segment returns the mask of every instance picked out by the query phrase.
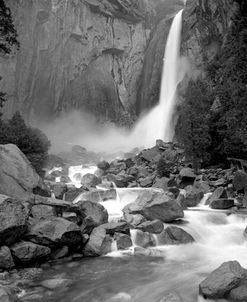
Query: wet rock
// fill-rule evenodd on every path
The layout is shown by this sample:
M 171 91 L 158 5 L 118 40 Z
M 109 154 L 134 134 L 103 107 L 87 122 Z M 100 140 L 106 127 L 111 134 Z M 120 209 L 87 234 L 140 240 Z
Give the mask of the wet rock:
M 206 203 L 207 204 L 209 204 L 215 200 L 223 198 L 227 198 L 227 193 L 225 189 L 226 188 L 221 187 L 217 187 L 219 188 L 215 189 L 213 193 L 209 198 Z
M 184 207 L 193 207 L 197 206 L 200 202 L 204 195 L 204 194 L 203 190 L 194 186 L 186 186 L 185 189 L 184 200 L 183 198 L 182 205 Z
M 247 302 L 247 284 L 243 284 L 231 290 L 229 295 L 228 298 L 230 301 L 235 302 Z
M 220 198 L 222 199 L 218 199 L 214 200 L 210 203 L 210 207 L 213 209 L 226 209 L 230 208 L 234 206 L 234 199 L 226 199 Z
M 114 183 L 115 183 L 116 187 L 121 188 L 127 187 L 129 180 L 129 176 L 128 176 L 124 174 L 120 175 L 120 174 L 115 175 L 113 174 L 108 174 L 106 177 L 108 181 L 110 181 Z
M 0 245 L 10 245 L 15 242 L 25 234 L 27 230 L 28 211 L 24 204 L 17 200 L 4 195 L 0 195 Z
M 140 180 L 140 186 L 143 187 L 151 187 L 153 183 L 153 177 L 151 176 L 149 176 Z
M 48 246 L 66 245 L 71 246 L 75 245 L 81 242 L 82 238 L 81 231 L 79 227 L 75 224 L 63 218 L 56 217 L 48 219 L 39 221 L 39 222 L 31 227 L 29 232 L 26 237 L 32 242 L 43 245 Z
M 7 270 L 9 270 L 13 268 L 15 264 L 11 254 L 10 250 L 7 246 L 4 246 L 0 247 L 0 269 Z
M 60 287 L 66 287 L 72 284 L 72 281 L 68 279 L 58 278 L 54 279 L 48 279 L 41 282 L 41 285 L 46 288 L 52 290 L 56 289 Z
M 146 221 L 145 217 L 144 217 L 140 214 L 129 214 L 128 212 L 124 212 L 124 218 L 126 222 L 134 228 L 138 225 Z
M 45 219 L 56 216 L 56 212 L 54 208 L 50 206 L 46 205 L 34 205 L 31 210 L 32 217 L 36 220 Z
M 161 233 L 164 229 L 164 223 L 159 220 L 155 220 L 151 221 L 147 221 L 142 223 L 135 227 L 138 229 L 144 232 L 147 232 L 157 234 Z
M 16 261 L 16 262 L 25 264 L 28 263 L 36 261 L 42 259 L 46 258 L 51 252 L 51 249 L 48 247 L 39 245 L 31 242 L 23 241 L 15 244 L 10 247 L 12 254 Z
M 29 197 L 33 189 L 37 187 L 41 187 L 42 189 L 43 184 L 41 179 L 25 156 L 17 146 L 12 144 L 7 144 L 3 145 L 0 145 L 0 180 L 1 178 L 0 194 L 4 194 L 19 199 L 25 199 Z
M 136 214 L 140 214 L 144 216 L 148 220 L 154 220 L 158 219 L 164 222 L 170 222 L 176 219 L 184 217 L 184 213 L 182 207 L 167 193 L 163 193 L 152 191 L 145 191 L 137 198 L 135 202 L 128 205 L 123 209 L 124 213 Z
M 225 262 L 218 268 L 211 273 L 209 275 L 205 280 L 200 283 L 199 288 L 199 292 L 204 298 L 208 298 L 217 299 L 222 298 L 234 288 L 238 286 L 241 280 L 244 276 L 244 270 L 237 261 L 228 261 L 230 262 Z
M 97 164 L 97 167 L 102 170 L 105 171 L 109 169 L 110 168 L 110 164 L 106 161 L 101 161 L 101 162 Z
M 181 228 L 174 226 L 169 226 L 160 234 L 157 235 L 158 244 L 161 245 L 169 245 L 186 244 L 191 243 L 195 241 L 193 237 Z
M 145 150 L 143 150 L 139 155 L 141 158 L 149 162 L 153 161 L 155 157 L 156 159 L 160 154 L 159 150 L 155 147 Z
M 108 235 L 107 236 L 106 231 L 104 228 L 100 227 L 95 227 L 97 228 L 94 228 L 90 236 L 89 240 L 84 248 L 83 252 L 86 257 L 95 257 L 107 254 L 111 251 L 112 238 Z
M 95 186 L 101 183 L 101 179 L 100 179 L 96 176 L 93 174 L 88 173 L 84 175 L 81 180 L 81 183 L 83 187 L 88 188 L 97 187 Z
M 130 248 L 133 244 L 131 239 L 129 235 L 121 233 L 115 233 L 114 236 L 115 241 L 116 239 L 117 249 L 120 250 L 125 250 Z
M 64 196 L 64 200 L 68 201 L 72 201 L 71 202 L 75 200 L 75 198 L 79 196 L 82 192 L 82 189 L 76 188 L 71 188 L 66 192 L 65 192 Z
M 69 252 L 69 248 L 67 246 L 63 246 L 63 247 L 58 249 L 54 251 L 51 257 L 53 258 L 51 259 L 59 259 L 63 258 L 67 256 Z
M 114 235 L 114 233 L 119 232 L 117 233 L 122 233 L 129 234 L 130 233 L 130 229 L 129 225 L 125 222 L 110 222 L 108 223 L 100 225 L 106 230 L 106 233 L 110 235 Z
M 144 248 L 151 247 L 156 245 L 155 243 L 155 239 L 153 235 L 147 232 L 143 232 L 139 230 L 137 230 L 135 231 L 134 240 L 134 244 Z
M 83 225 L 86 229 L 88 226 L 91 230 L 92 227 L 96 227 L 100 225 L 108 222 L 108 213 L 107 211 L 101 204 L 90 201 L 79 201 L 77 204 L 78 207 L 82 217 L 84 218 L 83 223 Z

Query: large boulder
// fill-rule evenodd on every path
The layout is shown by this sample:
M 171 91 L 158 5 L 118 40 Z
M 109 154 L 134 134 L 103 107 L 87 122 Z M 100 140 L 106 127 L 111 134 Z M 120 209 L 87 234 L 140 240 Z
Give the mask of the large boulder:
M 51 249 L 49 247 L 43 246 L 30 242 L 26 241 L 22 241 L 22 242 L 15 243 L 14 245 L 10 247 L 12 254 L 16 261 L 17 262 L 23 264 L 29 263 L 43 259 L 44 259 L 51 253 Z
M 41 205 L 34 205 L 31 210 L 32 217 L 36 220 L 45 219 L 56 216 L 56 212 L 54 207 L 48 205 L 44 205 L 40 204 Z
M 96 175 L 88 173 L 86 174 L 82 177 L 81 183 L 83 187 L 88 188 L 97 187 L 95 186 L 101 183 L 101 179 L 99 179 Z
M 14 265 L 14 261 L 12 257 L 10 249 L 6 246 L 2 246 L 1 248 L 0 246 L 0 269 L 9 270 L 13 268 L 15 264 Z
M 193 207 L 197 206 L 200 202 L 204 195 L 204 193 L 202 189 L 198 187 L 189 185 L 190 186 L 186 186 L 184 190 L 185 190 L 184 198 L 181 203 L 184 208 L 189 207 Z
M 79 227 L 75 224 L 63 218 L 55 217 L 44 220 L 39 221 L 38 223 L 30 227 L 29 234 L 28 232 L 27 237 L 31 242 L 51 247 L 59 245 L 65 245 L 72 246 L 77 244 L 81 242 L 82 238 L 81 231 Z
M 213 194 L 210 196 L 206 202 L 206 204 L 209 204 L 215 200 L 217 200 L 221 198 L 227 198 L 227 193 L 224 187 L 218 187 L 218 188 L 214 190 Z
M 41 179 L 34 169 L 31 164 L 26 157 L 20 150 L 16 145 L 10 144 L 0 145 L 0 194 L 4 194 L 16 198 L 20 199 L 25 199 L 29 197 L 32 192 L 34 188 L 43 186 Z
M 10 245 L 15 242 L 24 235 L 27 230 L 28 211 L 24 204 L 18 200 L 9 197 L 4 195 L 0 195 L 0 245 Z
M 241 285 L 237 287 L 232 289 L 228 297 L 232 302 L 247 302 L 247 284 L 245 283 L 246 284 L 241 284 Z
M 117 249 L 120 250 L 125 250 L 130 248 L 133 244 L 130 236 L 126 234 L 120 233 L 116 233 L 114 234 L 114 238 L 116 241 Z
M 77 205 L 81 215 L 84 219 L 83 223 L 85 228 L 89 227 L 90 228 L 89 232 L 93 228 L 101 225 L 108 222 L 108 213 L 106 209 L 100 204 L 92 201 L 86 200 L 81 200 L 75 205 Z
M 164 223 L 159 220 L 155 220 L 151 221 L 146 221 L 136 226 L 136 229 L 138 229 L 144 232 L 147 232 L 157 234 L 161 233 L 164 229 Z
M 143 232 L 139 230 L 136 230 L 134 236 L 134 244 L 141 247 L 145 248 L 155 246 L 156 244 L 156 243 L 155 239 L 153 235 L 147 232 Z
M 210 203 L 210 207 L 213 209 L 228 209 L 234 206 L 234 199 L 226 199 L 223 198 L 214 200 Z
M 163 193 L 152 191 L 144 191 L 136 200 L 135 202 L 128 205 L 123 209 L 123 213 L 136 214 L 140 214 L 150 221 L 158 219 L 164 222 L 170 222 L 175 220 L 179 218 L 184 218 L 184 213 L 182 208 L 173 198 L 169 193 Z
M 186 244 L 194 242 L 194 238 L 188 233 L 181 228 L 174 226 L 169 226 L 160 234 L 157 235 L 158 244 L 161 245 L 169 245 Z
M 111 252 L 112 239 L 108 234 L 107 236 L 106 231 L 105 229 L 101 227 L 96 227 L 98 228 L 94 228 L 86 245 L 83 252 L 85 256 L 91 257 L 95 257 L 107 254 L 107 253 Z
M 196 175 L 195 175 L 193 170 L 190 168 L 182 168 L 179 173 L 179 177 L 181 181 L 180 184 L 180 186 L 184 188 L 185 186 L 189 185 L 193 185 L 196 178 Z
M 227 262 L 224 262 L 220 267 L 215 270 L 204 280 L 200 283 L 199 288 L 199 292 L 204 298 L 208 298 L 217 299 L 222 298 L 234 288 L 238 286 L 244 277 L 244 270 L 241 266 L 237 261 L 231 261 Z

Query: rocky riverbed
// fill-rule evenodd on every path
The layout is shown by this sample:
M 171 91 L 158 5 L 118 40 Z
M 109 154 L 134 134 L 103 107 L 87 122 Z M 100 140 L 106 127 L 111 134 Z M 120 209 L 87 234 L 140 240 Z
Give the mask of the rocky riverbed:
M 123 265 L 123 276 L 120 277 L 127 292 L 129 287 L 127 275 L 133 273 L 133 281 L 136 287 L 143 286 L 149 280 L 136 273 L 146 262 L 143 274 L 150 272 L 155 275 L 152 264 L 157 268 L 172 248 L 183 248 L 189 255 L 187 246 L 200 245 L 202 225 L 195 232 L 194 225 L 195 220 L 191 215 L 191 210 L 204 210 L 201 219 L 207 218 L 206 223 L 222 224 L 223 217 L 232 213 L 245 214 L 241 208 L 245 203 L 246 173 L 233 166 L 229 169 L 215 168 L 193 171 L 190 163 L 186 163 L 183 150 L 179 145 L 157 141 L 156 146 L 137 153 L 131 152 L 112 162 L 98 161 L 94 173 L 71 175 L 69 167 L 71 160 L 78 165 L 85 152 L 78 145 L 67 158 L 51 157 L 55 165 L 51 164 L 43 180 L 39 177 L 19 149 L 13 145 L 1 145 L 0 150 L 0 217 L 0 241 L 1 295 L 10 301 L 17 299 L 25 301 L 55 301 L 54 289 L 60 302 L 64 294 L 67 300 L 76 297 L 74 301 L 78 301 L 79 289 L 76 274 L 80 280 L 94 280 L 93 273 L 103 277 L 101 272 L 105 272 L 112 281 L 117 276 L 121 275 L 117 264 Z M 212 273 L 212 282 L 210 276 L 199 285 L 201 296 L 212 298 L 224 298 L 228 296 L 231 301 L 246 301 L 238 298 L 247 299 L 241 287 L 245 280 L 245 270 L 236 262 L 227 262 L 223 266 L 224 273 Z M 113 293 L 104 293 L 101 300 L 92 291 L 86 283 L 80 295 L 93 295 L 91 299 L 83 297 L 85 301 L 147 301 L 131 291 L 131 295 L 125 294 L 115 297 Z M 169 291 L 166 298 L 162 299 L 162 292 L 158 289 L 154 301 L 190 301 L 186 294 L 184 298 Z M 122 214 L 112 215 L 113 206 L 119 207 Z M 171 272 L 172 261 L 170 258 L 164 271 Z M 129 194 L 121 204 L 120 191 Z M 110 254 L 121 258 L 98 258 L 94 258 Z M 223 286 L 219 276 L 226 274 L 225 280 L 227 284 Z M 239 235 L 244 237 L 245 231 L 241 224 Z M 220 214 L 206 214 L 205 209 Z M 85 266 L 85 275 L 78 271 Z M 70 178 L 77 179 L 76 187 Z M 186 259 L 186 265 L 191 264 L 191 259 Z M 217 287 L 213 290 L 210 282 Z M 76 294 L 72 296 L 73 286 Z M 111 271 L 107 272 L 107 263 Z M 116 294 L 121 294 L 120 287 Z M 196 293 L 193 287 L 193 298 Z M 221 265 L 217 262 L 209 264 Z M 226 223 L 234 226 L 233 222 Z M 92 267 L 90 272 L 89 262 Z

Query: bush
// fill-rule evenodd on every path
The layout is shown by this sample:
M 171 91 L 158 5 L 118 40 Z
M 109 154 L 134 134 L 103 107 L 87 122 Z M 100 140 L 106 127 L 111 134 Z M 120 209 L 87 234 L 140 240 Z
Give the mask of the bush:
M 48 151 L 50 146 L 50 142 L 44 133 L 38 129 L 27 126 L 24 121 L 19 112 L 16 112 L 14 116 L 10 120 L 6 122 L 2 122 L 0 126 L 0 144 L 6 144 L 11 143 L 17 145 L 20 149 L 26 156 L 39 174 L 42 174 L 42 170 L 45 164 L 48 157 Z

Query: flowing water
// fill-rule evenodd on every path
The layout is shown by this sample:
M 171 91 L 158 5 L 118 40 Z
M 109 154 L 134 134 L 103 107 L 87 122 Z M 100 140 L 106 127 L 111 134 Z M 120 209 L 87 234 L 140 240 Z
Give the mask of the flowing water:
M 178 225 L 194 237 L 195 242 L 187 245 L 165 246 L 157 246 L 152 249 L 152 256 L 133 255 L 133 249 L 123 252 L 115 251 L 103 257 L 83 259 L 75 262 L 65 262 L 61 264 L 55 264 L 45 270 L 40 279 L 36 281 L 37 285 L 44 279 L 62 277 L 71 280 L 71 285 L 56 289 L 54 294 L 49 293 L 42 301 L 65 302 L 123 302 L 127 301 L 140 302 L 163 302 L 162 297 L 168 293 L 175 293 L 181 297 L 183 302 L 203 302 L 203 298 L 198 296 L 198 284 L 211 272 L 225 261 L 238 260 L 243 267 L 247 267 L 247 245 L 243 233 L 247 223 L 247 217 L 223 211 L 212 210 L 203 204 L 205 200 L 198 207 L 187 210 L 182 224 Z M 128 202 L 132 202 L 141 189 L 119 189 L 119 196 L 110 212 L 110 220 L 114 218 Z M 101 202 L 107 207 L 107 202 Z

